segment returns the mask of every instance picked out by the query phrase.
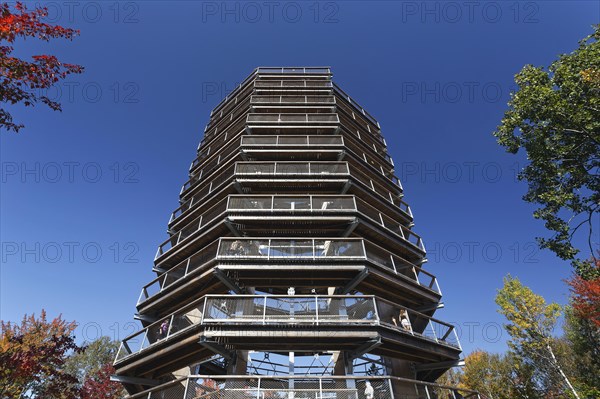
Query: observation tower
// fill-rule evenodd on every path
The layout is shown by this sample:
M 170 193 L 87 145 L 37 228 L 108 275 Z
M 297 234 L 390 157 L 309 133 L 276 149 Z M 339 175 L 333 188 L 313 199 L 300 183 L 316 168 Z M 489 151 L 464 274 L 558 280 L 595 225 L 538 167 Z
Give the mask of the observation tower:
M 115 361 L 115 379 L 123 384 L 132 399 L 221 399 L 443 399 L 478 398 L 478 393 L 436 384 L 434 380 L 459 363 L 461 348 L 453 326 L 434 317 L 442 296 L 435 276 L 425 269 L 426 253 L 422 238 L 415 232 L 413 218 L 377 120 L 333 82 L 329 67 L 259 67 L 213 110 L 179 197 L 179 205 L 170 216 L 167 239 L 158 246 L 153 269 L 157 277 L 142 288 L 135 315 L 144 328 L 123 340 Z

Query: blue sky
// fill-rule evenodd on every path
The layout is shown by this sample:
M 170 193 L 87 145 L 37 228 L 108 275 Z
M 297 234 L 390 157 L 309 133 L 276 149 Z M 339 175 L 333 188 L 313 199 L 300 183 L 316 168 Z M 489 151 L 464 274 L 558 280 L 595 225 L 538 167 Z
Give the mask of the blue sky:
M 79 323 L 78 339 L 93 339 L 101 334 L 121 339 L 139 327 L 132 319 L 140 288 L 153 278 L 151 267 L 157 245 L 165 239 L 167 219 L 178 203 L 178 194 L 212 108 L 257 66 L 331 65 L 336 82 L 379 120 L 416 221 L 415 231 L 423 236 L 429 253 L 427 268 L 439 277 L 446 307 L 435 315 L 458 326 L 466 353 L 476 348 L 503 351 L 506 338 L 493 298 L 508 272 L 550 300 L 565 303 L 569 292 L 562 280 L 570 275 L 570 265 L 535 247 L 534 237 L 545 234 L 543 224 L 531 218 L 533 208 L 520 200 L 526 189 L 514 176 L 526 159 L 506 154 L 490 135 L 502 117 L 515 74 L 524 64 L 547 65 L 561 53 L 572 51 L 600 20 L 600 3 L 593 1 L 527 1 L 453 2 L 390 1 L 286 2 L 64 2 L 48 2 L 51 21 L 81 29 L 81 35 L 72 42 L 38 43 L 31 41 L 17 43 L 19 54 L 55 53 L 64 61 L 85 65 L 86 73 L 69 78 L 48 95 L 62 102 L 64 111 L 60 114 L 39 106 L 34 109 L 12 108 L 16 120 L 27 124 L 21 134 L 1 134 L 1 240 L 0 319 L 15 320 L 41 309 Z

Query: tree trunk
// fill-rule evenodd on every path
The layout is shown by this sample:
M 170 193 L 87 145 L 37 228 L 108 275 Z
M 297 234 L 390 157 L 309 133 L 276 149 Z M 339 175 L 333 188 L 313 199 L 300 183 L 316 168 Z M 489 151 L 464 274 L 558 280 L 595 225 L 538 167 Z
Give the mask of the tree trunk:
M 568 378 L 564 373 L 561 366 L 560 365 L 557 360 L 549 343 L 546 343 L 546 346 L 552 358 L 553 362 L 567 385 L 575 397 L 576 399 L 580 399 L 580 398 L 576 391 L 570 382 Z

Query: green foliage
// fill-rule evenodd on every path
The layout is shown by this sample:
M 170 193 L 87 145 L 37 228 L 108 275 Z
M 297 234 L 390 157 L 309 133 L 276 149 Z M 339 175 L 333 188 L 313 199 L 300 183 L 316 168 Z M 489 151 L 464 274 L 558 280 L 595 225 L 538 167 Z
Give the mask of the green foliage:
M 572 307 L 567 306 L 565 310 L 565 322 L 564 326 L 565 338 L 571 349 L 571 358 L 574 359 L 574 374 L 576 377 L 574 383 L 581 393 L 583 397 L 596 398 L 600 398 L 600 329 L 591 321 L 587 319 L 578 317 Z
M 508 109 L 494 134 L 508 152 L 515 153 L 522 149 L 526 152 L 529 163 L 519 174 L 519 178 L 528 183 L 528 191 L 524 197 L 526 201 L 540 206 L 534 213 L 534 217 L 543 220 L 546 228 L 554 234 L 549 238 L 538 238 L 541 247 L 550 249 L 563 259 L 572 260 L 575 266 L 581 261 L 576 257 L 579 250 L 572 245 L 572 237 L 581 226 L 587 226 L 589 250 L 594 257 L 591 239 L 600 207 L 600 40 L 600 26 L 596 26 L 594 33 L 580 42 L 579 48 L 570 54 L 561 55 L 548 69 L 527 65 L 514 77 L 518 88 L 511 96 Z
M 508 342 L 511 349 L 518 351 L 532 351 L 545 350 L 557 320 L 561 313 L 561 306 L 555 303 L 547 305 L 544 298 L 534 293 L 517 279 L 509 275 L 504 280 L 504 287 L 497 292 L 496 302 L 500 307 L 499 312 L 505 316 L 510 324 L 504 325 L 512 339 Z
M 77 376 L 81 386 L 88 376 L 96 374 L 107 364 L 112 364 L 118 349 L 118 342 L 112 340 L 108 337 L 104 336 L 96 340 L 86 346 L 85 351 L 70 356 L 65 365 L 65 370 L 71 374 Z
M 544 393 L 544 397 L 579 397 L 566 373 L 568 369 L 556 356 L 557 341 L 552 335 L 558 318 L 561 314 L 561 307 L 555 303 L 547 304 L 543 297 L 536 294 L 517 279 L 509 275 L 504 280 L 504 286 L 497 292 L 496 301 L 500 308 L 499 312 L 505 316 L 508 322 L 505 327 L 511 338 L 507 343 L 519 364 L 532 370 L 531 379 L 536 389 Z
M 460 387 L 479 391 L 483 399 L 514 399 L 518 398 L 537 399 L 546 399 L 541 391 L 534 382 L 534 368 L 530 365 L 525 363 L 511 352 L 504 354 L 492 354 L 479 349 L 465 357 L 465 366 L 460 379 Z

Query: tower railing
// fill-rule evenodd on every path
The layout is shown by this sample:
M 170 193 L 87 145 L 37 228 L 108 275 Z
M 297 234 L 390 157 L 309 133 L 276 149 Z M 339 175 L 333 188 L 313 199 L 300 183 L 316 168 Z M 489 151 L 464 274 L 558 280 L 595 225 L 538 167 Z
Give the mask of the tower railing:
M 262 146 L 279 146 L 283 147 L 290 146 L 305 146 L 310 147 L 333 146 L 335 147 L 344 146 L 344 138 L 339 135 L 269 135 L 271 136 L 263 135 L 252 135 L 248 136 L 242 136 L 241 141 L 241 147 Z
M 331 95 L 324 95 L 320 96 L 314 95 L 300 95 L 300 93 L 288 93 L 284 94 L 260 94 L 252 95 L 250 103 L 254 105 L 269 104 L 295 105 L 312 104 L 326 104 L 329 106 L 335 105 L 335 98 Z
M 272 89 L 305 88 L 333 88 L 333 83 L 328 80 L 282 80 L 271 79 L 267 80 L 256 80 L 254 86 L 256 88 Z
M 215 325 L 219 326 L 256 325 L 296 326 L 301 325 L 317 327 L 324 324 L 353 325 L 381 325 L 395 332 L 459 349 L 460 345 L 453 325 L 372 295 L 207 295 L 122 340 L 115 362 L 142 351 L 160 342 L 167 341 L 176 335 L 194 327 Z
M 334 92 L 335 92 L 343 98 L 345 99 L 357 110 L 370 122 L 374 124 L 377 128 L 381 128 L 377 120 L 361 106 L 337 85 L 333 83 Z
M 333 376 L 277 375 L 231 375 L 227 376 L 191 375 L 127 397 L 126 399 L 229 399 L 233 398 L 256 399 L 417 399 L 481 399 L 478 392 L 453 386 L 426 382 L 404 378 L 383 376 L 363 377 Z M 399 393 L 399 387 L 408 388 Z M 414 393 L 404 393 L 409 391 Z
M 333 261 L 353 260 L 373 263 L 436 293 L 441 294 L 440 288 L 434 275 L 407 260 L 380 247 L 366 240 L 358 238 L 351 239 L 331 238 L 313 240 L 301 237 L 293 239 L 227 238 L 222 238 L 208 245 L 193 255 L 180 262 L 167 271 L 163 273 L 143 287 L 138 301 L 138 305 L 166 290 L 174 283 L 183 280 L 189 275 L 204 265 L 222 260 L 270 260 L 274 259 L 283 260 L 303 260 L 307 259 Z
M 264 113 L 264 114 L 257 113 L 253 114 L 251 113 L 247 115 L 246 123 L 249 125 L 260 123 L 272 123 L 283 124 L 287 123 L 292 124 L 324 123 L 329 124 L 339 124 L 339 119 L 337 113 L 301 113 L 295 114 L 291 113 L 271 114 Z

